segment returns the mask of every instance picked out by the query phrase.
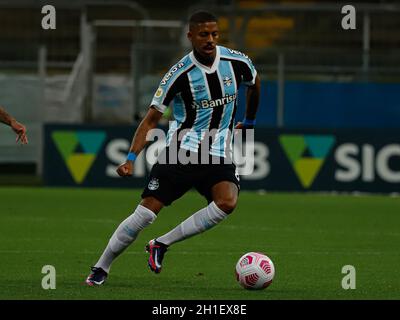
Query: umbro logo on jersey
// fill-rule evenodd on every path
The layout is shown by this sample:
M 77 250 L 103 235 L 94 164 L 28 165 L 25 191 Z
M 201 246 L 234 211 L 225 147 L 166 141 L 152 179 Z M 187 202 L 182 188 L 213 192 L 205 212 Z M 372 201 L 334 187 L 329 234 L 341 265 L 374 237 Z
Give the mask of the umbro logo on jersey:
M 226 94 L 223 98 L 211 100 L 206 100 L 194 101 L 192 102 L 192 106 L 194 109 L 198 109 L 202 108 L 203 109 L 212 108 L 230 103 L 236 99 L 237 95 L 236 93 L 231 95 Z
M 161 85 L 165 85 L 171 78 L 175 72 L 176 72 L 184 66 L 184 63 L 181 62 L 172 68 L 164 77 L 161 82 Z

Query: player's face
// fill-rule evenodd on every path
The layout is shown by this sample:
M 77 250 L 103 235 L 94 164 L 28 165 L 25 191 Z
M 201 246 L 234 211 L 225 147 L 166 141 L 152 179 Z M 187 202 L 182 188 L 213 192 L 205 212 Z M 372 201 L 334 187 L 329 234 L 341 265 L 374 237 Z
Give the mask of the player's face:
M 193 27 L 191 29 L 188 34 L 188 37 L 191 42 L 193 47 L 199 54 L 205 58 L 215 57 L 216 53 L 216 48 L 219 37 L 219 31 L 218 26 L 216 22 L 206 22 L 204 23 L 200 23 Z

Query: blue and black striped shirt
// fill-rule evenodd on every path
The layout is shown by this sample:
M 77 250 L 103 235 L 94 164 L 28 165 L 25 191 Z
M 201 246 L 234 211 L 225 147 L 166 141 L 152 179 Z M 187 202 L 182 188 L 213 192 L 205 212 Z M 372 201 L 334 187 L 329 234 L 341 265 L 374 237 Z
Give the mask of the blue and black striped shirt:
M 212 66 L 208 67 L 200 63 L 191 52 L 183 58 L 168 71 L 161 81 L 151 103 L 156 109 L 163 113 L 173 100 L 173 108 L 174 120 L 170 126 L 167 137 L 167 147 L 175 136 L 185 129 L 184 134 L 180 142 L 180 148 L 197 152 L 206 131 L 216 129 L 216 135 L 210 144 L 209 155 L 225 158 L 227 150 L 232 150 L 232 135 L 228 133 L 233 131 L 235 114 L 237 106 L 238 89 L 241 84 L 249 86 L 254 85 L 257 73 L 249 57 L 238 51 L 217 45 L 216 57 Z

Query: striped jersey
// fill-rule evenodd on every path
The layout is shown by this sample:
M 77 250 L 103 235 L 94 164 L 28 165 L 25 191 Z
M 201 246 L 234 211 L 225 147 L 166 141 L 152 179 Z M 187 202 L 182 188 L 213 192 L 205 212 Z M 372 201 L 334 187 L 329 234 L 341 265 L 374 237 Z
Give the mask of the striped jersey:
M 215 59 L 211 67 L 203 65 L 195 58 L 193 51 L 186 55 L 164 75 L 150 105 L 163 113 L 172 101 L 174 120 L 171 124 L 167 136 L 166 146 L 169 146 L 172 140 L 179 135 L 180 147 L 193 152 L 198 152 L 200 144 L 207 130 L 214 130 L 215 135 L 209 145 L 209 155 L 223 157 L 232 152 L 232 132 L 234 124 L 235 113 L 237 108 L 238 89 L 241 84 L 249 86 L 254 85 L 257 73 L 252 62 L 248 56 L 238 51 L 221 46 L 217 46 Z

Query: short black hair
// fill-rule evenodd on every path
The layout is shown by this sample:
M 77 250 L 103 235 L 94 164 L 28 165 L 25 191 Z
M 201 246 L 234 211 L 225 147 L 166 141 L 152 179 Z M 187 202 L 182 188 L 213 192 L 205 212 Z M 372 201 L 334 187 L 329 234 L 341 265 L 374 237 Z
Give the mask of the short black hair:
M 206 11 L 199 11 L 195 13 L 191 15 L 191 16 L 189 19 L 189 27 L 191 28 L 200 23 L 211 22 L 217 22 L 217 18 L 211 13 Z

